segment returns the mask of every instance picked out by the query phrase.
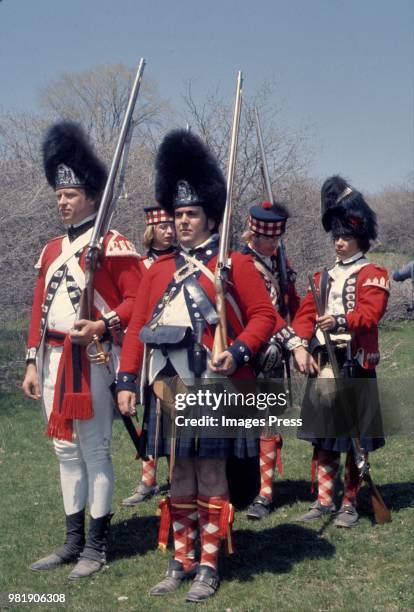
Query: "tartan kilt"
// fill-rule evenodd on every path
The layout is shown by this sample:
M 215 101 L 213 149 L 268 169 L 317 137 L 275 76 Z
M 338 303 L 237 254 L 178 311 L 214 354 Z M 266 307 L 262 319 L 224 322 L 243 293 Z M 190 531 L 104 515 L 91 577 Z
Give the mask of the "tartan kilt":
M 231 457 L 235 457 L 239 459 L 245 459 L 257 456 L 259 455 L 259 439 L 247 437 L 234 438 L 218 438 L 198 437 L 197 439 L 188 435 L 180 436 L 180 430 L 185 429 L 177 427 L 175 456 L 183 458 L 195 457 L 217 459 L 227 459 Z M 144 412 L 143 427 L 145 450 L 145 456 L 169 456 L 171 453 L 171 438 L 163 437 L 160 433 L 157 448 L 155 447 L 157 422 L 156 407 L 156 398 L 151 389 L 149 400 Z M 159 431 L 162 432 L 164 419 L 171 418 L 161 410 L 160 419 Z
M 320 437 L 314 432 L 318 430 L 316 424 L 321 418 L 333 422 L 336 413 L 340 415 L 339 419 L 343 422 L 344 410 L 353 410 L 354 423 L 358 423 L 358 428 L 355 432 L 355 437 L 359 437 L 363 450 L 367 452 L 372 452 L 385 445 L 385 440 L 382 433 L 382 423 L 375 369 L 365 369 L 355 362 L 355 379 L 371 379 L 367 386 L 362 389 L 362 393 L 355 393 L 352 399 L 351 405 L 334 401 L 332 406 L 323 408 L 315 402 L 311 389 L 315 382 L 315 378 L 308 378 L 301 409 L 302 427 L 298 430 L 297 437 L 308 442 L 321 449 L 337 452 L 352 452 L 352 446 L 351 437 L 329 435 L 325 437 Z

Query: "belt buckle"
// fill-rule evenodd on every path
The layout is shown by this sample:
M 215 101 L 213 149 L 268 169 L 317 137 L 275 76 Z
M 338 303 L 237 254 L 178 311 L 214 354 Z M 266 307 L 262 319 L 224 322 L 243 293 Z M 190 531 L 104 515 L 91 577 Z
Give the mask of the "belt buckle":
M 183 266 L 178 270 L 175 272 L 173 278 L 176 283 L 181 282 L 193 274 L 196 268 L 196 266 L 190 262 L 189 262 Z

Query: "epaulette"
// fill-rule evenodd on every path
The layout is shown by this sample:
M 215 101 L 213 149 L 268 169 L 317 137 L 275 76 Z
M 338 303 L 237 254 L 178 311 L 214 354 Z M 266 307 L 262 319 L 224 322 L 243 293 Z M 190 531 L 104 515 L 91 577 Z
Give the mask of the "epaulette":
M 389 277 L 387 269 L 383 267 L 373 263 L 370 265 L 366 266 L 364 272 L 365 280 L 363 280 L 362 285 L 364 287 L 369 286 L 373 286 L 384 290 L 389 293 L 390 291 L 390 284 Z
M 127 256 L 140 257 L 133 244 L 125 237 L 115 230 L 110 230 L 107 235 L 105 239 L 105 257 L 125 257 Z

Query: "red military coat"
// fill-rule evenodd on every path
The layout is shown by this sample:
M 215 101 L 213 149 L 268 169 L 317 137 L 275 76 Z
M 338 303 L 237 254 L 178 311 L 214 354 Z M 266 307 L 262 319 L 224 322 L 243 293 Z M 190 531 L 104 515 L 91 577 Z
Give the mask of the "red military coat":
M 248 245 L 242 248 L 242 253 L 249 254 L 253 257 L 253 260 L 258 262 L 258 269 L 262 276 L 270 296 L 275 307 L 279 312 L 281 309 L 281 301 L 280 288 L 276 290 L 273 283 L 269 279 L 268 275 L 274 280 L 275 284 L 279 287 L 277 263 L 277 255 L 271 256 L 272 264 L 272 268 L 275 266 L 274 272 L 270 269 L 267 263 L 268 258 L 263 257 Z M 300 303 L 300 297 L 296 290 L 296 273 L 288 261 L 286 266 L 287 278 L 287 309 L 289 313 L 290 320 L 292 321 L 298 310 Z M 265 275 L 259 267 L 264 268 L 268 274 Z M 279 327 L 275 332 L 279 331 Z
M 345 282 L 342 295 L 344 310 L 344 316 L 336 315 L 336 325 L 333 331 L 339 333 L 347 332 L 351 334 L 353 354 L 362 367 L 369 369 L 375 368 L 379 361 L 380 357 L 378 339 L 378 324 L 386 310 L 389 294 L 389 282 L 388 273 L 385 268 L 369 263 L 352 274 Z M 316 308 L 310 289 L 309 289 L 299 308 L 293 323 L 293 327 L 297 335 L 309 341 L 315 333 L 315 324 L 317 315 Z M 314 274 L 315 286 L 319 289 L 321 273 Z
M 99 266 L 95 273 L 94 286 L 109 306 L 119 317 L 122 328 L 126 328 L 132 312 L 134 301 L 142 275 L 137 263 L 139 257 L 132 244 L 123 236 L 117 232 L 111 230 L 104 239 L 104 253 Z M 34 347 L 38 348 L 41 342 L 41 332 L 43 312 L 43 308 L 48 291 L 45 281 L 49 268 L 62 253 L 62 244 L 65 236 L 60 236 L 48 242 L 43 250 L 36 266 L 39 270 L 35 286 L 33 303 L 28 338 L 28 347 Z M 79 260 L 80 267 L 85 270 L 85 263 L 86 248 L 85 246 Z M 101 312 L 97 311 L 95 315 L 100 316 Z
M 235 338 L 228 338 L 228 342 L 236 351 L 240 350 L 246 364 L 257 352 L 263 343 L 268 340 L 274 329 L 276 320 L 283 326 L 284 322 L 275 311 L 262 280 L 254 265 L 252 257 L 234 252 L 231 256 L 232 265 L 229 277 L 229 291 L 233 298 L 233 305 L 226 300 L 226 310 L 228 323 L 235 333 Z M 137 375 L 142 366 L 144 346 L 139 337 L 140 330 L 153 316 L 177 268 L 178 252 L 161 257 L 154 263 L 142 280 L 132 316 L 123 345 L 120 368 L 120 380 L 122 384 L 122 374 Z M 213 283 L 202 273 L 197 280 L 213 304 L 215 304 L 215 292 Z M 214 326 L 207 325 L 203 337 L 203 342 L 207 348 L 212 349 L 214 337 Z M 213 274 L 216 266 L 217 256 L 213 255 L 205 265 Z M 247 375 L 251 375 L 250 369 L 243 368 Z

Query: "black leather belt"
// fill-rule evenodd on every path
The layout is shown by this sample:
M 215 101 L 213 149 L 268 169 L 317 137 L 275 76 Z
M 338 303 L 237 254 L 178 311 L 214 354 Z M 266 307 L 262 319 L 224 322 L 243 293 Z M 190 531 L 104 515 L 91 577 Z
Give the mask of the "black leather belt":
M 190 296 L 197 305 L 203 317 L 209 325 L 215 325 L 218 323 L 219 319 L 218 315 L 211 301 L 203 289 L 194 277 L 190 276 L 184 281 L 184 285 Z

